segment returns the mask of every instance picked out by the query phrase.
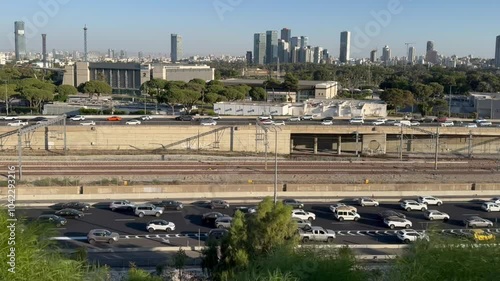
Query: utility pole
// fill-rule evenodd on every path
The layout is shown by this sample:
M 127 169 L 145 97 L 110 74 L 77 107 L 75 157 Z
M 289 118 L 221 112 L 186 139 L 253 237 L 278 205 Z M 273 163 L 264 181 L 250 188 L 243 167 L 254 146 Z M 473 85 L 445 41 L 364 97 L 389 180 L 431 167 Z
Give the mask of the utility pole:
M 468 158 L 472 158 L 472 142 L 473 140 L 472 131 L 469 131 L 468 146 Z
M 7 80 L 3 81 L 5 82 L 5 100 L 6 112 L 6 116 L 8 116 L 8 110 L 9 112 L 8 103 L 8 97 L 7 90 L 8 92 L 7 85 Z
M 354 132 L 356 133 L 356 157 L 360 156 L 358 155 L 359 153 L 359 133 L 358 131 Z
M 400 140 L 399 151 L 399 157 L 401 162 L 403 159 L 403 150 L 402 152 L 403 146 L 403 140 L 404 136 L 403 131 L 403 125 L 401 124 Z
M 435 158 L 434 169 L 437 170 L 438 170 L 438 162 L 439 144 L 439 127 L 436 128 L 435 141 Z
M 450 84 L 449 95 L 449 112 L 448 117 L 451 118 L 451 104 L 452 100 L 451 95 L 452 91 L 452 87 Z

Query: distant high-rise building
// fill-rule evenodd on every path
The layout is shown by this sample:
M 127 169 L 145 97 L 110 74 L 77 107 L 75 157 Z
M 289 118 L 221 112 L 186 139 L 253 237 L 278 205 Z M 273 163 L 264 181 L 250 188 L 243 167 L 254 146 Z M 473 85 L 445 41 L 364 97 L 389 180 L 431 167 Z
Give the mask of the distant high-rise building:
M 298 37 L 292 37 L 291 40 L 290 45 L 291 49 L 293 49 L 297 47 L 300 47 L 300 38 Z
M 300 48 L 298 47 L 294 47 L 290 49 L 290 59 L 291 63 L 299 63 L 299 58 Z
M 291 29 L 285 28 L 284 27 L 281 31 L 281 40 L 285 40 L 283 41 L 290 43 L 291 39 Z
M 317 64 L 321 63 L 323 58 L 322 59 L 323 49 L 322 47 L 315 47 L 313 53 L 313 63 Z
M 120 50 L 120 57 L 118 58 L 123 59 L 125 59 L 127 57 L 126 54 L 125 50 Z
M 277 61 L 278 53 L 278 32 L 276 31 L 267 31 L 266 34 L 266 56 L 265 60 L 266 64 L 269 64 L 274 63 Z
M 434 50 L 434 43 L 433 41 L 429 41 L 427 42 L 426 53 L 427 53 Z
M 259 65 L 261 65 L 265 63 L 266 49 L 266 33 L 255 33 L 254 36 L 254 45 L 253 58 L 254 64 Z
M 42 34 L 42 59 L 43 67 L 46 68 L 47 66 L 47 59 L 46 38 L 46 34 Z
M 329 53 L 327 49 L 323 49 L 322 54 L 322 63 L 327 63 L 329 61 L 330 57 Z
M 278 54 L 279 62 L 282 63 L 289 63 L 290 61 L 290 44 L 284 40 L 280 39 L 278 43 Z
M 180 35 L 176 34 L 171 34 L 171 62 L 174 63 L 178 62 L 178 61 L 182 60 L 183 52 L 182 42 L 182 38 Z
M 408 53 L 408 63 L 413 65 L 413 64 L 415 61 L 415 49 L 412 45 L 410 48 L 409 46 Z
M 113 58 L 112 53 L 112 49 L 108 49 L 108 58 Z
M 299 42 L 300 46 L 298 47 L 303 48 L 304 48 L 308 46 L 309 44 L 309 38 L 306 36 L 301 36 L 300 39 L 300 44 Z
M 391 59 L 391 51 L 389 47 L 389 46 L 386 45 L 383 49 L 382 56 L 382 61 L 386 63 L 388 63 Z
M 495 54 L 495 67 L 500 68 L 500 35 L 496 37 L 496 41 Z
M 246 54 L 246 61 L 248 65 L 253 64 L 253 60 L 252 51 L 247 51 Z
M 87 31 L 88 29 L 85 24 L 83 31 L 84 29 L 84 62 L 88 62 L 88 53 L 87 36 Z
M 14 23 L 15 27 L 15 57 L 16 61 L 18 61 L 26 59 L 27 52 L 26 49 L 25 25 L 23 21 L 17 21 Z
M 111 58 L 114 59 L 116 58 L 116 54 L 114 49 L 112 49 L 111 52 Z
M 138 52 L 138 57 L 139 61 L 142 61 L 143 59 L 143 52 L 141 51 Z
M 339 60 L 344 63 L 348 62 L 350 59 L 350 35 L 351 35 L 349 31 L 343 31 L 345 32 L 341 32 L 340 41 L 340 51 Z
M 377 50 L 375 49 L 371 51 L 370 54 L 370 60 L 372 63 L 377 61 L 378 60 L 377 57 Z

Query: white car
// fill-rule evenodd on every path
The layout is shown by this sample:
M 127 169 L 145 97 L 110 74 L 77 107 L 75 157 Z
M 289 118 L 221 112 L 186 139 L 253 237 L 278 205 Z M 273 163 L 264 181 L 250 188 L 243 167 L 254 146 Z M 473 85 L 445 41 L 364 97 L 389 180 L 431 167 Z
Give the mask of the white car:
M 359 205 L 364 207 L 365 206 L 375 206 L 375 207 L 379 206 L 379 202 L 374 199 L 366 197 L 362 198 L 358 198 L 357 200 Z
M 300 118 L 303 120 L 313 120 L 314 116 L 313 118 L 313 115 L 305 115 Z
M 454 126 L 454 122 L 450 121 L 446 121 L 442 123 L 439 125 L 442 127 L 449 127 Z
M 20 120 L 16 120 L 13 122 L 11 122 L 6 125 L 11 126 L 18 127 L 20 126 L 24 126 L 28 125 L 28 122 Z
M 417 210 L 426 211 L 428 208 L 426 204 L 417 202 L 418 201 L 412 200 L 406 200 L 401 203 L 401 207 L 407 211 Z
M 80 125 L 85 126 L 94 126 L 97 124 L 93 121 L 84 121 L 86 122 L 81 122 Z
M 423 203 L 429 205 L 435 205 L 440 206 L 443 204 L 442 200 L 439 199 L 435 197 L 431 196 L 419 196 L 417 200 L 419 203 Z
M 412 223 L 410 220 L 397 217 L 389 217 L 384 219 L 384 224 L 385 224 L 390 228 L 392 229 L 397 228 L 404 228 L 408 229 L 412 227 Z
M 274 124 L 276 126 L 285 126 L 285 121 L 275 121 Z
M 296 210 L 292 210 L 292 218 L 297 218 L 299 219 L 312 221 L 315 220 L 316 216 L 314 213 L 305 211 L 300 209 L 294 209 Z
M 167 231 L 165 232 L 174 231 L 175 229 L 175 225 L 173 222 L 169 222 L 164 220 L 153 220 L 148 223 L 146 228 L 149 232 L 160 231 Z
M 213 126 L 217 125 L 217 122 L 215 120 L 209 119 L 203 119 L 205 120 L 201 120 L 200 125 L 205 126 Z
M 296 116 L 293 116 L 287 119 L 289 120 L 287 121 L 292 122 L 297 122 L 301 121 L 301 118 Z
M 495 197 L 491 199 L 490 202 L 497 203 L 495 204 L 500 204 L 500 197 Z
M 70 118 L 70 120 L 75 121 L 84 121 L 85 119 L 85 117 L 81 115 L 76 115 L 78 116 L 74 116 Z
M 420 122 L 416 121 L 410 121 L 410 125 L 413 126 L 420 126 Z
M 488 212 L 500 212 L 500 204 L 499 204 L 492 202 L 486 202 L 481 205 L 481 207 L 482 209 Z
M 352 125 L 360 125 L 364 124 L 364 122 L 363 118 L 362 118 L 357 117 L 353 118 L 348 122 Z
M 320 123 L 323 125 L 333 125 L 333 121 L 331 120 L 325 120 Z
M 464 125 L 464 127 L 469 128 L 477 128 L 477 124 L 472 123 L 468 123 Z
M 221 118 L 221 116 L 219 115 L 218 115 L 211 116 L 211 119 L 216 120 L 220 120 Z
M 329 208 L 333 213 L 335 213 L 337 209 L 342 207 L 343 208 L 348 208 L 353 211 L 356 212 L 357 212 L 357 208 L 352 206 L 349 206 L 343 203 L 337 203 L 330 205 Z
M 142 121 L 138 120 L 133 119 L 135 120 L 130 120 L 125 123 L 128 125 L 139 125 L 142 123 L 140 122 Z
M 450 219 L 450 216 L 446 213 L 436 210 L 426 210 L 428 211 L 424 212 L 424 217 L 429 220 L 442 220 L 446 221 Z
M 143 116 L 139 117 L 142 118 L 140 119 L 144 121 L 147 120 L 152 120 L 153 119 L 152 116 L 148 115 Z
M 10 120 L 17 120 L 18 118 L 18 116 L 7 116 L 3 119 L 7 121 Z
M 487 120 L 483 118 L 480 118 L 473 121 L 477 124 L 484 122 L 487 122 Z
M 479 126 L 483 127 L 492 126 L 492 122 L 486 121 L 482 122 L 481 123 L 480 121 Z
M 401 240 L 402 242 L 406 243 L 415 242 L 419 240 L 429 240 L 429 237 L 425 233 L 419 232 L 415 230 L 410 229 L 406 229 L 406 230 L 397 231 L 397 238 Z
M 374 121 L 373 120 L 372 125 L 377 126 L 383 125 L 385 124 L 387 120 L 385 119 L 378 119 Z

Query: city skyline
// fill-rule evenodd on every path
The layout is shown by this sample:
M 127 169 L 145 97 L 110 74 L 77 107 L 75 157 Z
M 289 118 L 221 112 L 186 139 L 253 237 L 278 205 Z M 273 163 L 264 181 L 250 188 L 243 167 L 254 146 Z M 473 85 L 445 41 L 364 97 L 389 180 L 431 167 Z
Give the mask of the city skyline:
M 328 50 L 332 56 L 339 57 L 340 31 L 351 31 L 351 58 L 367 58 L 373 48 L 381 51 L 383 46 L 389 45 L 393 56 L 406 56 L 405 42 L 413 42 L 416 50 L 425 50 L 427 41 L 433 41 L 438 54 L 495 58 L 495 40 L 500 32 L 493 27 L 499 26 L 500 20 L 495 17 L 494 11 L 500 7 L 500 3 L 489 0 L 478 2 L 454 1 L 452 13 L 442 13 L 449 5 L 428 0 L 417 1 L 401 0 L 374 1 L 360 0 L 340 5 L 332 1 L 317 0 L 310 4 L 319 5 L 323 8 L 313 15 L 302 15 L 300 20 L 290 20 L 290 15 L 295 13 L 299 1 L 291 0 L 286 6 L 261 0 L 247 1 L 237 1 L 219 0 L 203 2 L 190 0 L 149 3 L 107 1 L 103 3 L 91 0 L 85 2 L 52 0 L 53 6 L 42 6 L 42 2 L 30 4 L 10 1 L 3 4 L 3 9 L 10 11 L 0 20 L 0 32 L 3 38 L 0 42 L 0 51 L 14 51 L 13 22 L 25 21 L 27 51 L 41 52 L 41 34 L 48 34 L 47 49 L 72 50 L 83 52 L 83 25 L 88 24 L 88 50 L 104 52 L 109 49 L 124 49 L 131 53 L 170 53 L 170 33 L 177 33 L 183 37 L 184 56 L 196 55 L 221 54 L 244 56 L 246 52 L 253 49 L 251 37 L 255 33 L 288 28 L 292 30 L 291 36 L 308 36 L 310 46 L 320 46 Z M 281 13 L 274 13 L 274 8 L 279 7 Z M 253 20 L 256 12 L 259 16 L 259 21 Z M 415 56 L 427 55 L 422 51 Z M 167 15 L 164 11 L 177 11 Z M 330 16 L 335 9 L 335 18 Z M 135 13 L 132 18 L 129 13 Z

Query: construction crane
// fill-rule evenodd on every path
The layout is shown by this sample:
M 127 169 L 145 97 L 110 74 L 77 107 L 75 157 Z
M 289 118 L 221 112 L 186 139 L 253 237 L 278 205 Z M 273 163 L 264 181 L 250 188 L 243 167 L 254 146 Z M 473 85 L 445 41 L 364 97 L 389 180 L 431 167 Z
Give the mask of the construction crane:
M 407 65 L 410 58 L 409 57 L 409 46 L 417 43 L 413 42 L 407 42 L 403 44 L 407 45 L 406 46 L 406 61 L 404 65 L 404 69 L 406 69 L 406 65 Z

